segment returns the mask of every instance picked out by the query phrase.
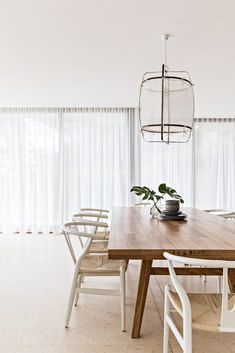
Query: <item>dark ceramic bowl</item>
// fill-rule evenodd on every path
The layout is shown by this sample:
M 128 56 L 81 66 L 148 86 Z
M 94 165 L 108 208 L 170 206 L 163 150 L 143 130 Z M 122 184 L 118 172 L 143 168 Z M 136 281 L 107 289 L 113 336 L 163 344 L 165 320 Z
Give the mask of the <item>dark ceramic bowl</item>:
M 179 215 L 183 212 L 179 211 L 171 211 L 163 210 L 162 213 L 166 215 L 170 215 L 168 216 L 173 215 Z
M 180 207 L 180 205 L 179 200 L 166 200 L 165 205 L 165 210 L 168 212 L 175 212 L 175 213 L 179 211 Z

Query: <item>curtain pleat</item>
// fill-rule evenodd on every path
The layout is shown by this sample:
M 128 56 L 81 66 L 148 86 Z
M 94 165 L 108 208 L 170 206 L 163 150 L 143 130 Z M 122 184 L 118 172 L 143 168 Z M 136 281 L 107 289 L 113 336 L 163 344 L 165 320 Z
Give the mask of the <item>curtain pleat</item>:
M 197 207 L 206 209 L 219 208 L 231 210 L 235 210 L 235 154 L 235 119 L 220 119 L 216 120 L 208 119 L 202 119 L 195 123 L 195 203 Z
M 175 144 L 147 143 L 141 138 L 138 119 L 138 110 L 131 108 L 0 108 L 0 233 L 60 233 L 63 223 L 72 219 L 72 215 L 82 207 L 98 207 L 111 209 L 116 206 L 125 206 L 136 203 L 139 199 L 129 191 L 133 185 L 146 185 L 155 189 L 160 183 L 164 182 L 175 188 L 184 198 L 186 206 L 195 206 L 199 208 L 221 208 L 235 210 L 235 151 L 235 119 L 196 119 L 192 138 L 185 144 Z
M 1 127 L 0 136 L 0 231 L 9 233 L 16 232 L 20 233 L 54 231 L 61 223 L 60 213 L 61 203 L 61 175 L 59 171 L 61 162 L 60 154 L 61 144 L 63 139 L 60 129 L 60 121 L 57 114 L 53 113 L 0 113 L 0 120 Z
M 92 207 L 109 208 L 128 204 L 129 192 L 129 117 L 130 109 L 120 108 L 67 108 L 63 109 L 55 108 L 48 109 L 44 108 L 17 108 L 13 109 L 7 108 L 0 111 L 0 232 L 7 233 L 19 232 L 23 234 L 31 232 L 38 233 L 59 232 L 64 222 L 71 220 L 73 214 L 77 212 L 80 207 Z
M 193 170 L 192 165 L 192 147 L 193 149 L 192 139 L 187 143 L 177 143 L 168 145 L 164 143 L 150 143 L 141 139 L 141 184 L 146 185 L 156 190 L 160 183 L 165 183 L 176 190 L 184 198 L 186 206 L 192 206 L 193 201 L 192 198 L 193 191 L 192 174 Z
M 64 116 L 64 170 L 66 174 L 64 188 L 65 197 L 64 201 L 65 209 L 65 220 L 71 219 L 71 215 L 79 210 L 79 207 L 93 207 L 110 208 L 114 206 L 128 205 L 129 189 L 129 146 L 128 123 L 128 116 L 126 111 L 118 110 L 112 110 L 114 111 L 66 113 Z

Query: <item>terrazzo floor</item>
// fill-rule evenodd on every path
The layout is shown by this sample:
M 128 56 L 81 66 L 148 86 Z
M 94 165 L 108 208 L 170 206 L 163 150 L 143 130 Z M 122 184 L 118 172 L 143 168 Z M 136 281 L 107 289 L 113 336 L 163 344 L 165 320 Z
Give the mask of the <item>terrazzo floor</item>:
M 147 353 L 162 353 L 163 317 L 163 289 L 169 278 L 165 277 L 157 278 L 153 275 L 151 278 L 141 333 L 141 339 L 131 339 L 131 331 L 138 280 L 139 268 L 139 262 L 130 262 L 127 273 L 127 330 L 124 334 L 120 329 L 120 306 L 118 297 L 86 295 L 81 295 L 79 299 L 79 306 L 73 309 L 69 330 L 64 328 L 64 321 L 68 297 L 74 266 L 62 236 L 30 235 L 23 236 L 17 235 L 0 235 L 0 353 L 132 353 L 136 352 Z M 194 353 L 235 353 L 235 334 L 215 334 L 200 332 L 193 332 L 193 339 Z M 186 287 L 191 290 L 210 291 L 216 290 L 216 278 L 209 278 L 206 284 L 201 277 L 187 278 L 183 280 Z M 97 287 L 118 288 L 119 280 L 115 278 L 86 278 L 84 285 Z M 173 337 L 171 337 L 171 349 L 173 353 L 181 352 L 180 348 Z

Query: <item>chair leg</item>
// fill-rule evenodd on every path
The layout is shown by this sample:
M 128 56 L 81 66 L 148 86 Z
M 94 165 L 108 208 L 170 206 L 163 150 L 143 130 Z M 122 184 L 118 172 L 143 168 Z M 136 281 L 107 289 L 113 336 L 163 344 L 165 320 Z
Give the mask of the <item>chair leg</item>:
M 78 281 L 77 284 L 77 288 L 78 290 L 81 286 L 82 280 L 83 282 L 83 277 L 84 277 L 83 275 L 79 275 Z M 78 302 L 79 296 L 79 292 L 77 292 L 75 296 L 74 304 L 76 307 Z
M 71 241 L 69 237 L 65 232 L 64 235 L 64 236 L 68 246 L 70 252 L 74 263 L 75 265 L 77 260 L 76 258 L 75 251 L 74 253 L 73 247 Z
M 68 328 L 70 319 L 73 306 L 74 300 L 75 297 L 78 280 L 79 272 L 79 267 L 77 263 L 75 270 L 73 278 L 73 280 L 71 288 L 70 293 L 67 310 L 65 324 L 65 328 Z
M 121 329 L 124 333 L 126 330 L 126 321 L 125 304 L 125 296 L 126 298 L 125 291 L 125 269 L 126 268 L 122 267 L 120 269 L 120 287 L 121 305 Z
M 222 279 L 223 277 L 222 276 L 218 276 L 217 279 L 217 289 L 220 294 L 222 291 Z
M 170 305 L 168 295 L 169 286 L 167 284 L 165 287 L 165 292 L 164 309 L 164 321 L 163 346 L 163 353 L 168 353 L 169 351 L 169 327 L 166 319 L 167 317 L 170 313 Z
M 192 353 L 192 320 L 191 311 L 191 306 L 190 308 L 187 308 L 183 314 L 183 353 Z

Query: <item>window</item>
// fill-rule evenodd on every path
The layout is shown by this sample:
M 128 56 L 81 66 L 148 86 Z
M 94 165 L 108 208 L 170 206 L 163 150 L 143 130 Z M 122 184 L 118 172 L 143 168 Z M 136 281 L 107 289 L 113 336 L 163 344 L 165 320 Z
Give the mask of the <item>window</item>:
M 235 191 L 235 121 L 231 119 L 196 119 L 194 132 L 189 144 L 176 144 L 148 143 L 141 139 L 137 111 L 131 108 L 83 108 L 41 109 L 0 109 L 0 213 L 0 232 L 59 232 L 63 223 L 70 220 L 80 207 L 96 207 L 111 208 L 115 206 L 126 206 L 139 200 L 129 191 L 133 185 L 146 185 L 156 189 L 160 183 L 165 182 L 176 189 L 184 197 L 186 206 L 195 206 L 199 208 L 218 208 L 235 209 L 234 195 Z
M 69 221 L 74 213 L 78 212 L 80 207 L 102 207 L 106 208 L 128 204 L 130 186 L 129 181 L 129 151 L 130 147 L 129 124 L 130 109 L 1 109 L 0 114 L 0 192 L 1 196 L 0 203 L 0 232 L 40 232 L 57 231 L 65 221 Z

